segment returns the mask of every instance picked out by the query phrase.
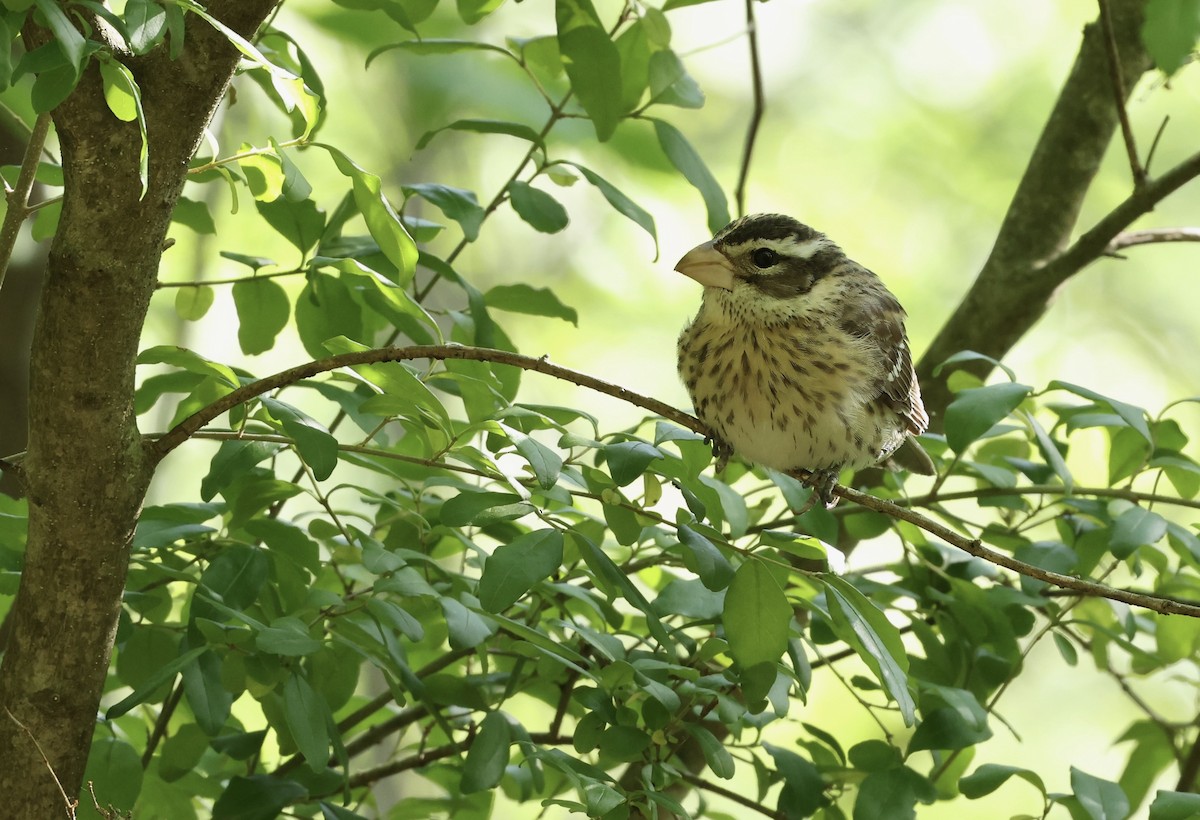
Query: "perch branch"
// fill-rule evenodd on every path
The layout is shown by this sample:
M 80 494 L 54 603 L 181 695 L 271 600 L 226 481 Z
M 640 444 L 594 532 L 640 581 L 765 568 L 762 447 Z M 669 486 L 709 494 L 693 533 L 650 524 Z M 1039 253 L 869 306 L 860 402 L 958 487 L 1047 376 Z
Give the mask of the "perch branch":
M 489 361 L 538 372 L 615 397 L 702 434 L 709 432 L 699 420 L 662 402 L 577 371 L 549 363 L 545 358 L 535 358 L 506 351 L 453 345 L 424 345 L 399 348 L 385 348 L 352 352 L 306 363 L 242 386 L 187 418 L 148 446 L 152 459 L 161 459 L 222 413 L 265 393 L 338 368 L 363 364 L 417 359 Z M 838 486 L 834 491 L 840 497 L 898 520 L 905 521 L 974 556 L 1032 578 L 1086 595 L 1107 598 L 1165 614 L 1177 614 L 1200 617 L 1200 607 L 1167 597 L 1133 592 L 1042 569 L 986 547 L 977 539 L 968 538 L 931 519 L 898 505 L 849 488 Z M 795 476 L 805 480 L 808 474 L 797 470 Z

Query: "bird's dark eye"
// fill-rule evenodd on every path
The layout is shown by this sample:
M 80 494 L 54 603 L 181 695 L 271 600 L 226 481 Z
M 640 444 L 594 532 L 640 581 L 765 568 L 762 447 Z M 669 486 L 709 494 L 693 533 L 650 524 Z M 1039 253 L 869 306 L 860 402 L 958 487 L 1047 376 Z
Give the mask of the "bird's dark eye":
M 778 253 L 768 248 L 762 247 L 753 250 L 750 257 L 753 264 L 760 269 L 765 269 L 771 267 L 779 261 L 780 257 Z

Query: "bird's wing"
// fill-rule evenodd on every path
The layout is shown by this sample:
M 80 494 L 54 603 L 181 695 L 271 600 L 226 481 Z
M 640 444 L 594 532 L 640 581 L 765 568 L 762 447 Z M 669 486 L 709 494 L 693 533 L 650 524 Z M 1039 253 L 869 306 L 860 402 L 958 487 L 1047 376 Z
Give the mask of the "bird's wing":
M 928 428 L 928 417 L 923 404 L 904 325 L 905 312 L 896 299 L 880 283 L 877 288 L 870 288 L 857 299 L 846 305 L 840 323 L 844 331 L 859 338 L 870 340 L 882 359 L 880 373 L 875 385 L 877 399 L 884 402 L 903 418 L 910 433 L 917 436 Z

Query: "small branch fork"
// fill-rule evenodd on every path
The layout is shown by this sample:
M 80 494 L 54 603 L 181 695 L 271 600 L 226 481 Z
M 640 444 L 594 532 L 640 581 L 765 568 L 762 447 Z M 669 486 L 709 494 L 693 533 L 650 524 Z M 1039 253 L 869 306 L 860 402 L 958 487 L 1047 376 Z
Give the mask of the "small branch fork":
M 535 358 L 501 350 L 454 345 L 421 345 L 356 351 L 309 362 L 242 386 L 197 412 L 148 445 L 152 459 L 159 460 L 186 441 L 220 415 L 259 396 L 326 372 L 355 365 L 423 359 L 487 361 L 537 372 L 618 398 L 701 434 L 710 432 L 699 420 L 660 401 L 583 373 L 550 363 L 545 357 Z M 1092 581 L 1043 569 L 998 552 L 927 517 L 888 501 L 839 485 L 833 491 L 840 497 L 895 519 L 908 522 L 968 554 L 1034 579 L 1088 596 L 1101 597 L 1161 613 L 1200 617 L 1200 606 L 1168 597 L 1123 590 Z M 799 478 L 807 475 L 797 471 Z

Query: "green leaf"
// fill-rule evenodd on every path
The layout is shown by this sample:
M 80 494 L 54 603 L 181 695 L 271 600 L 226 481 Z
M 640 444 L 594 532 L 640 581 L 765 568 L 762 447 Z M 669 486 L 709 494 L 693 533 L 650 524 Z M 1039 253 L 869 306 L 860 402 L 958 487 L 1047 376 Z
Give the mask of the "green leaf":
M 291 305 L 285 289 L 273 280 L 255 277 L 238 281 L 231 288 L 233 300 L 238 317 L 238 342 L 244 354 L 256 355 L 270 350 L 274 347 L 276 336 L 286 327 L 291 316 Z
M 622 84 L 619 52 L 603 27 L 590 0 L 556 0 L 555 9 L 559 50 L 574 94 L 592 121 L 598 140 L 603 143 L 612 136 L 623 113 L 621 94 Z
M 586 180 L 599 190 L 609 204 L 619 213 L 625 216 L 646 231 L 654 241 L 656 258 L 658 253 L 658 245 L 655 221 L 649 212 L 642 208 L 609 182 L 584 166 L 574 163 L 566 163 L 579 170 Z
M 812 762 L 789 750 L 764 742 L 763 747 L 771 756 L 775 764 L 776 771 L 784 777 L 784 787 L 779 797 L 779 810 L 782 815 L 789 818 L 800 818 L 809 816 L 826 803 L 824 793 L 826 786 L 820 772 Z
M 705 100 L 704 94 L 695 81 L 687 72 L 679 58 L 673 51 L 667 49 L 652 53 L 649 62 L 649 75 L 650 97 L 652 102 L 694 109 L 703 107 Z
M 87 785 L 90 781 L 98 805 L 109 805 L 125 807 L 133 806 L 138 797 L 143 781 L 143 769 L 140 753 L 126 741 L 113 737 L 97 737 L 89 751 L 84 777 L 84 791 L 87 800 L 93 799 Z M 66 814 L 73 817 L 76 812 L 70 811 Z M 81 811 L 79 816 L 88 816 Z
M 449 218 L 459 223 L 467 240 L 474 242 L 478 237 L 480 227 L 485 216 L 484 210 L 479 204 L 474 192 L 437 183 L 423 183 L 403 186 L 403 190 L 408 196 L 417 195 L 436 206 Z
M 1054 380 L 1048 385 L 1048 389 L 1062 389 L 1091 400 L 1101 405 L 1110 408 L 1145 439 L 1152 444 L 1154 440 L 1147 422 L 1145 409 L 1105 396 L 1090 389 L 1059 380 Z
M 87 42 L 70 20 L 56 0 L 36 0 L 36 6 L 45 18 L 47 25 L 54 34 L 54 43 L 72 67 L 77 78 L 87 59 Z
M 501 5 L 505 0 L 456 0 L 456 7 L 461 19 L 469 25 L 474 25 Z
M 967 748 L 990 738 L 993 734 L 988 725 L 987 713 L 972 693 L 963 689 L 925 684 L 922 695 L 922 708 L 923 718 L 910 740 L 907 752 L 908 756 L 919 750 L 950 750 Z
M 1185 64 L 1200 37 L 1200 0 L 1151 0 L 1145 6 L 1145 16 L 1141 31 L 1141 40 L 1158 68 L 1169 77 Z
M 443 596 L 440 600 L 448 629 L 450 646 L 455 649 L 473 648 L 489 638 L 495 633 L 496 627 L 494 622 L 469 609 L 457 600 Z
M 537 288 L 524 283 L 508 285 L 497 285 L 484 293 L 484 300 L 489 307 L 507 311 L 563 319 L 578 327 L 578 315 L 575 309 L 562 303 L 554 292 L 547 288 Z
M 108 709 L 105 716 L 107 720 L 113 720 L 125 714 L 148 698 L 163 684 L 172 679 L 183 668 L 192 662 L 203 653 L 210 651 L 208 646 L 202 646 L 190 650 L 164 665 L 153 675 L 148 678 L 129 695 Z
M 882 771 L 872 772 L 860 783 L 858 797 L 854 805 L 853 820 L 912 820 L 916 817 L 915 806 L 917 802 L 932 803 L 936 798 L 936 791 L 927 778 L 904 766 L 900 766 Z
M 271 153 L 248 153 L 237 160 L 246 181 L 247 186 L 256 201 L 271 202 L 281 196 L 285 177 L 280 158 Z M 242 145 L 242 152 L 248 152 L 254 150 L 252 146 Z
M 1071 766 L 1071 787 L 1083 811 L 1093 820 L 1126 820 L 1131 810 L 1127 796 L 1118 784 L 1095 777 Z
M 1132 554 L 1138 547 L 1157 543 L 1167 532 L 1167 521 L 1158 513 L 1136 506 L 1131 506 L 1119 515 L 1113 525 L 1109 547 L 1115 557 L 1125 558 Z
M 514 181 L 509 184 L 508 189 L 512 207 L 523 220 L 539 232 L 553 234 L 566 228 L 569 222 L 567 211 L 552 195 L 523 182 Z
M 786 650 L 792 615 L 792 608 L 779 584 L 764 563 L 756 559 L 749 559 L 738 568 L 726 591 L 722 620 L 730 654 L 739 665 L 748 669 L 760 664 L 777 662 Z
M 163 41 L 167 31 L 167 13 L 158 3 L 148 0 L 127 0 L 124 13 L 127 40 L 133 53 L 139 55 L 146 53 Z
M 664 458 L 662 452 L 652 445 L 643 441 L 628 441 L 603 446 L 603 451 L 610 474 L 617 486 L 626 486 L 641 476 L 653 461 Z
M 174 346 L 156 346 L 143 351 L 137 357 L 137 364 L 168 364 L 204 376 L 212 376 L 232 388 L 240 387 L 240 381 L 231 368 L 225 365 L 210 361 L 187 349 Z
M 717 776 L 723 779 L 731 779 L 736 771 L 732 755 L 722 742 L 715 737 L 710 731 L 702 726 L 690 722 L 684 724 L 684 728 L 699 744 L 709 769 Z
M 498 785 L 508 765 L 510 754 L 511 732 L 509 722 L 503 714 L 497 711 L 492 711 L 487 714 L 480 723 L 479 729 L 467 753 L 460 787 L 464 795 L 494 788 Z
M 209 471 L 201 482 L 200 492 L 202 500 L 209 501 L 218 493 L 257 464 L 281 451 L 280 445 L 268 442 L 230 440 L 222 443 L 216 455 L 210 463 Z
M 175 306 L 176 311 L 180 318 L 189 321 L 197 321 L 202 318 L 213 304 L 215 296 L 213 288 L 205 286 L 181 287 L 176 289 Z
M 513 442 L 519 454 L 526 459 L 534 473 L 540 487 L 547 490 L 554 487 L 562 469 L 563 461 L 559 454 L 531 436 L 527 436 L 514 429 L 504 426 L 505 432 Z
M 1149 820 L 1192 820 L 1200 815 L 1200 794 L 1158 790 L 1149 808 Z
M 218 735 L 229 716 L 234 697 L 223 685 L 221 677 L 221 661 L 215 652 L 210 651 L 201 655 L 181 670 L 182 683 L 186 698 L 198 725 L 209 738 Z
M 488 134 L 500 134 L 514 137 L 531 142 L 540 148 L 544 148 L 544 140 L 538 132 L 529 126 L 519 123 L 499 120 L 487 119 L 468 118 L 458 120 L 434 130 L 425 133 L 418 141 L 415 146 L 415 150 L 420 150 L 426 147 L 434 137 L 448 130 Z M 420 41 L 427 43 L 431 41 Z
M 101 59 L 99 63 L 106 102 L 113 114 L 123 121 L 129 122 L 137 121 L 140 139 L 138 173 L 141 189 L 141 195 L 145 196 L 148 186 L 148 155 L 149 145 L 140 89 L 131 72 L 127 67 L 114 59 Z
M 330 740 L 327 722 L 328 706 L 297 669 L 285 681 L 283 688 L 283 707 L 288 728 L 308 767 L 314 772 L 323 772 L 329 759 Z
M 370 235 L 375 239 L 384 255 L 401 273 L 403 280 L 398 284 L 407 285 L 413 275 L 418 258 L 418 249 L 399 217 L 382 192 L 382 182 L 378 176 L 368 173 L 338 149 L 331 146 L 315 143 L 328 151 L 339 171 L 351 180 L 355 204 L 366 222 Z
M 319 650 L 324 645 L 321 641 L 311 637 L 304 622 L 292 615 L 274 619 L 269 627 L 265 628 L 256 635 L 255 644 L 256 648 L 263 652 L 289 657 L 298 657 L 311 654 Z
M 723 190 L 700 156 L 679 130 L 665 121 L 651 118 L 660 145 L 670 162 L 701 195 L 706 205 L 708 229 L 715 234 L 730 221 L 727 199 Z
M 707 589 L 716 592 L 728 587 L 735 574 L 732 566 L 721 551 L 704 536 L 686 525 L 679 525 L 678 532 L 680 541 L 685 550 L 684 561 L 687 568 L 696 574 Z
M 463 491 L 445 501 L 441 508 L 440 519 L 442 524 L 452 527 L 459 527 L 473 524 L 485 512 L 494 508 L 516 506 L 522 503 L 521 497 L 513 493 L 491 492 L 473 492 Z M 533 512 L 533 506 L 524 504 L 525 512 Z
M 945 411 L 944 426 L 947 442 L 955 452 L 961 453 L 972 443 L 977 440 L 1001 420 L 1007 417 L 1033 391 L 1030 386 L 1009 382 L 1003 382 L 982 387 L 966 389 L 959 392 Z
M 315 479 L 322 481 L 329 477 L 337 463 L 339 450 L 337 439 L 321 424 L 289 404 L 263 396 L 260 400 L 271 415 L 280 422 L 286 435 L 295 442 L 298 453 L 313 472 Z
M 1059 477 L 1068 493 L 1073 489 L 1073 478 L 1056 443 L 1031 413 L 1025 413 L 1026 420 L 1034 434 L 1038 448 L 1046 462 Z
M 214 805 L 212 811 L 212 820 L 275 820 L 287 805 L 298 802 L 307 796 L 307 788 L 295 781 L 269 775 L 234 776 Z
M 270 201 L 255 200 L 256 208 L 266 221 L 282 236 L 298 249 L 304 257 L 316 244 L 320 239 L 325 227 L 325 215 L 311 199 L 292 201 L 283 195 Z
M 959 783 L 960 792 L 969 799 L 977 799 L 993 792 L 1013 776 L 1019 777 L 1032 785 L 1045 797 L 1046 789 L 1041 777 L 1035 772 L 1017 767 L 994 764 L 983 764 L 970 775 L 962 779 Z
M 560 531 L 552 529 L 542 529 L 520 535 L 507 544 L 500 546 L 486 559 L 478 588 L 479 605 L 489 612 L 500 613 L 513 604 L 536 584 L 550 577 L 563 563 L 563 538 Z
M 185 197 L 180 197 L 172 214 L 172 221 L 177 224 L 184 225 L 199 234 L 211 235 L 216 233 L 215 225 L 206 202 L 192 200 Z
M 826 597 L 835 630 L 840 638 L 850 644 L 875 675 L 885 690 L 897 704 L 906 726 L 912 726 L 915 718 L 915 703 L 908 687 L 908 657 L 898 630 L 877 607 L 849 582 L 833 574 L 824 574 L 820 576 L 826 587 Z

